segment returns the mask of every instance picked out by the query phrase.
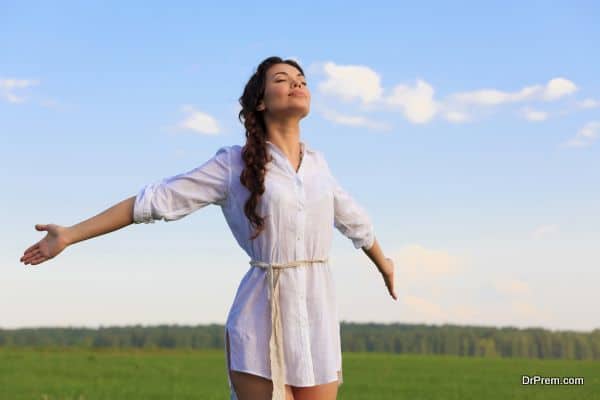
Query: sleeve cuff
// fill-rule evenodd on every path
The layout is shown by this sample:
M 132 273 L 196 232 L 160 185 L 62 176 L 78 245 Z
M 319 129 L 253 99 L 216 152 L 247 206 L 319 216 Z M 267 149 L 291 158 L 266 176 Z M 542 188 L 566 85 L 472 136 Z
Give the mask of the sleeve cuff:
M 138 193 L 135 200 L 133 210 L 133 223 L 137 224 L 144 223 L 155 223 L 152 217 L 151 210 L 151 204 L 150 202 L 153 183 L 142 188 Z
M 372 225 L 371 225 L 367 233 L 363 238 L 359 239 L 353 240 L 354 247 L 357 249 L 363 248 L 370 249 L 373 245 L 375 241 L 374 229 Z

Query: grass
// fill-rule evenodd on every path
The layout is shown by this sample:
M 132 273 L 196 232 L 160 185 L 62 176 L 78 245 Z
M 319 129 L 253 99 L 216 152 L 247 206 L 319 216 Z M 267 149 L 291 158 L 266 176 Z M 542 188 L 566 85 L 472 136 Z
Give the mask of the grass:
M 190 399 L 229 400 L 224 351 L 160 350 L 153 351 L 139 350 L 17 349 L 0 348 L 0 400 L 48 400 L 145 399 Z M 339 388 L 338 400 L 383 399 L 461 399 L 549 399 L 600 399 L 600 362 L 593 361 L 466 358 L 445 356 L 397 355 L 374 353 L 343 353 L 344 384 Z M 521 385 L 521 375 L 560 376 L 579 376 L 585 379 L 584 385 Z

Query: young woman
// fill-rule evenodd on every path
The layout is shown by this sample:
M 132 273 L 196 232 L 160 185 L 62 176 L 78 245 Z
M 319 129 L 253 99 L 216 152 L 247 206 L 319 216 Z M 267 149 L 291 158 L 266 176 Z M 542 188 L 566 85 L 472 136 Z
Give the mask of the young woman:
M 53 224 L 35 226 L 38 231 L 47 231 L 47 236 L 26 250 L 20 261 L 36 265 L 54 257 L 71 244 L 113 231 L 133 223 L 153 223 L 157 220 L 175 221 L 209 204 L 219 205 L 236 240 L 250 258 L 250 267 L 241 281 L 227 319 L 224 338 L 228 380 L 231 400 L 336 400 L 338 387 L 343 382 L 339 323 L 334 283 L 328 259 L 334 227 L 351 240 L 355 248 L 362 248 L 381 273 L 389 294 L 395 299 L 393 261 L 384 256 L 375 237 L 373 226 L 367 214 L 338 183 L 332 174 L 322 153 L 311 148 L 300 136 L 299 121 L 309 113 L 311 97 L 302 68 L 293 60 L 270 57 L 261 62 L 247 83 L 239 100 L 242 107 L 238 117 L 245 127 L 246 144 L 242 147 L 238 145 L 221 147 L 212 158 L 193 170 L 146 185 L 135 195 L 93 217 L 69 228 Z

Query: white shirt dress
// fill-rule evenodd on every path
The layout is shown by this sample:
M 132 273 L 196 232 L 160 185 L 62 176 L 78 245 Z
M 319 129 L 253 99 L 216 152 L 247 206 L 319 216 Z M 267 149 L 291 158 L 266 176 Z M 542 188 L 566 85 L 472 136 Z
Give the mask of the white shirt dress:
M 334 227 L 351 240 L 355 248 L 370 248 L 375 240 L 374 229 L 368 214 L 337 182 L 321 152 L 312 149 L 302 140 L 303 159 L 297 172 L 282 151 L 274 143 L 267 141 L 268 152 L 274 159 L 266 164 L 265 191 L 258 203 L 258 214 L 265 217 L 265 228 L 255 240 L 249 239 L 254 230 L 244 213 L 244 205 L 250 193 L 239 181 L 244 165 L 241 155 L 242 146 L 237 145 L 221 147 L 212 158 L 192 170 L 146 185 L 137 193 L 133 213 L 134 223 L 153 223 L 157 220 L 174 221 L 210 204 L 219 205 L 235 239 L 251 260 L 269 264 L 282 264 L 302 260 L 317 260 L 310 264 L 276 270 L 278 290 L 271 295 L 273 289 L 269 268 L 250 265 L 239 285 L 225 325 L 225 339 L 229 338 L 229 353 L 225 342 L 227 374 L 231 400 L 238 400 L 228 375 L 229 370 L 245 372 L 273 380 L 275 398 L 282 397 L 275 394 L 282 384 L 304 387 L 334 382 L 343 383 L 340 332 L 335 287 L 328 258 L 331 247 Z M 271 300 L 278 302 L 279 356 L 285 367 L 279 380 L 271 373 L 275 360 L 273 306 Z

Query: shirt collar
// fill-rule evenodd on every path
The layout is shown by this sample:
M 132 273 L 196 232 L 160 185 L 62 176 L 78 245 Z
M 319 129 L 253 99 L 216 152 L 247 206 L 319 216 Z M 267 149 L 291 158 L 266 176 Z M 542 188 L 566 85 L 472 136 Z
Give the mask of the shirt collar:
M 301 140 L 300 143 L 301 148 L 303 149 L 303 153 L 305 154 L 309 153 L 313 153 L 312 149 L 306 142 Z M 272 142 L 266 139 L 266 143 L 276 150 L 280 155 L 284 155 L 284 154 L 280 148 Z

